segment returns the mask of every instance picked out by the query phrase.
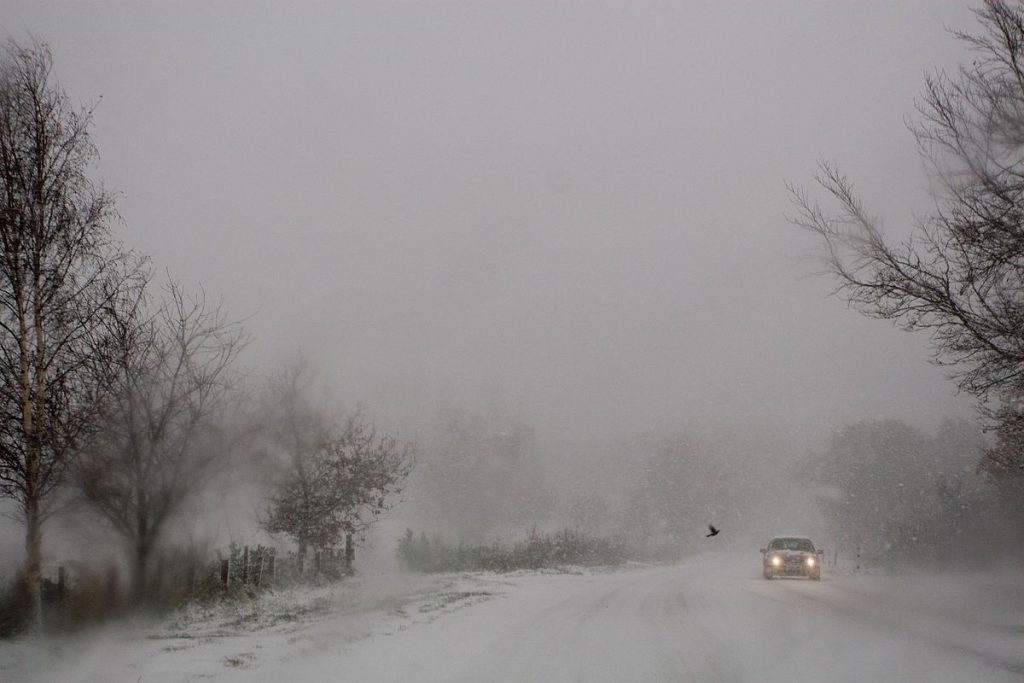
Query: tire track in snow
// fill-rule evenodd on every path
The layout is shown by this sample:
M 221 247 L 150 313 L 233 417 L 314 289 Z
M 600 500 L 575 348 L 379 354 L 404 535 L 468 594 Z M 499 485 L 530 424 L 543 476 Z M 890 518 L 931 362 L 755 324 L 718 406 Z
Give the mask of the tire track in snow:
M 982 664 L 1013 674 L 1024 675 L 1024 660 L 1011 658 L 999 653 L 985 650 L 964 642 L 962 636 L 964 629 L 977 629 L 977 622 L 964 621 L 960 627 L 953 629 L 918 610 L 912 610 L 904 604 L 898 612 L 875 600 L 873 604 L 865 600 L 845 600 L 836 596 L 840 586 L 827 586 L 832 590 L 810 592 L 807 586 L 787 586 L 785 597 L 750 588 L 750 592 L 764 599 L 791 606 L 798 603 L 823 615 L 850 617 L 873 628 L 879 627 L 915 637 L 947 650 L 952 650 L 970 657 Z M 851 591 L 856 596 L 865 597 L 863 593 Z M 771 582 L 777 584 L 790 582 Z M 1024 651 L 1023 643 L 1020 650 Z

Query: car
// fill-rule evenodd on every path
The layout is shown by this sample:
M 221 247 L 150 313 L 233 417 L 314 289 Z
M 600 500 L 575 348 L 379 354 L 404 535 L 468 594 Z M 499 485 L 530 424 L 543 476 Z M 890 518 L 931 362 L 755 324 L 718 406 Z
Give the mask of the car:
M 810 539 L 804 536 L 787 535 L 773 537 L 766 547 L 759 549 L 763 556 L 763 574 L 765 579 L 787 576 L 792 577 L 805 577 L 812 580 L 820 580 L 821 572 L 820 563 L 824 551 L 816 550 Z

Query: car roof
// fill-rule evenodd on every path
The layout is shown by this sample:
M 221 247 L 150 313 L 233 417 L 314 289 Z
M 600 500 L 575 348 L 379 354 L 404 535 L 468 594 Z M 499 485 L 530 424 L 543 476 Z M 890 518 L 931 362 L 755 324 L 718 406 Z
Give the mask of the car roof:
M 810 538 L 806 536 L 797 534 L 781 534 L 773 537 L 771 540 L 784 539 L 793 539 L 806 540 L 810 541 Z

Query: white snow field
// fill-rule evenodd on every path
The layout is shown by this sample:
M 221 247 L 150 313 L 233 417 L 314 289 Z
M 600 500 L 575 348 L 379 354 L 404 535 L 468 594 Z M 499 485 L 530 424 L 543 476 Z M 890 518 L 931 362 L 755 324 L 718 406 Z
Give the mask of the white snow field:
M 63 683 L 176 683 L 199 681 L 321 682 L 560 681 L 831 682 L 944 682 L 1024 681 L 1024 578 L 1018 573 L 879 576 L 824 574 L 822 582 L 761 579 L 757 552 L 740 556 L 708 554 L 671 566 L 600 572 L 493 575 L 365 579 L 297 597 L 277 596 L 233 615 L 192 613 L 141 633 L 118 628 L 86 640 L 38 642 L 27 640 L 0 645 L 0 680 Z M 306 605 L 293 619 L 281 611 Z

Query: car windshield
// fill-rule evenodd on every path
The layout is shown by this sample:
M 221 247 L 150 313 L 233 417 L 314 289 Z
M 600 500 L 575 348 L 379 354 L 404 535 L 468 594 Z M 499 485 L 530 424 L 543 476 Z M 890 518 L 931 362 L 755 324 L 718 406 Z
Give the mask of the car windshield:
M 781 550 L 800 551 L 813 552 L 814 548 L 810 540 L 805 538 L 777 538 L 772 541 L 769 548 L 773 550 Z

